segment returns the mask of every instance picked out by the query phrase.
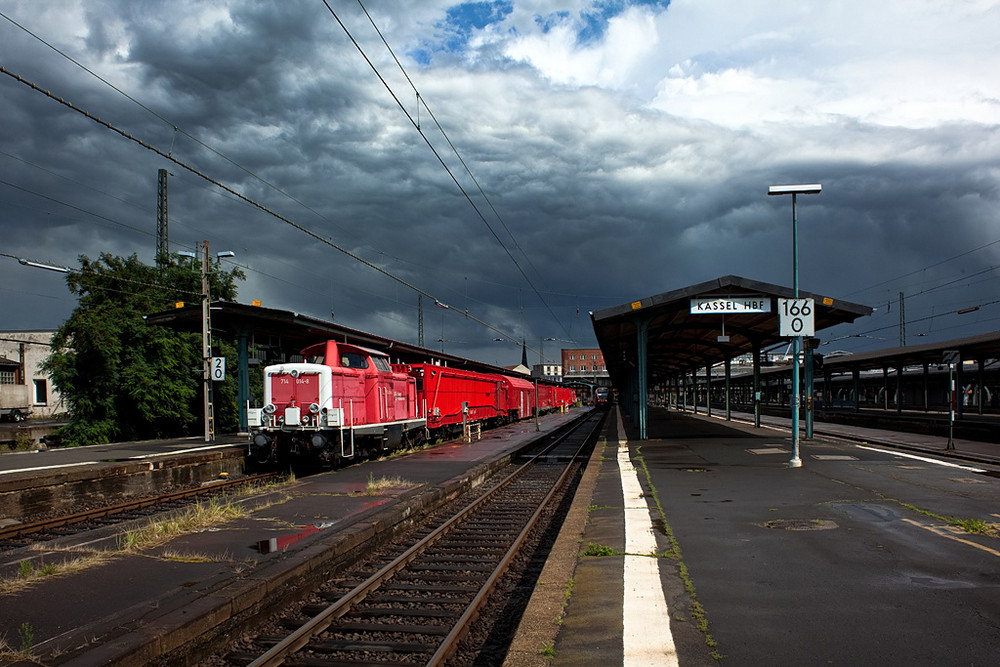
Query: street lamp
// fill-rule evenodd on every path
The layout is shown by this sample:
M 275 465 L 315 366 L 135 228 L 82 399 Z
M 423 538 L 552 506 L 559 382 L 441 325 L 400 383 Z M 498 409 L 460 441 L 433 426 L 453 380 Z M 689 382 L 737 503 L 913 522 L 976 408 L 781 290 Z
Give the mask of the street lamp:
M 792 235 L 793 257 L 793 299 L 799 299 L 798 273 L 796 198 L 798 194 L 817 194 L 821 192 L 822 184 L 806 184 L 802 185 L 780 185 L 770 186 L 768 190 L 768 196 L 792 194 Z M 802 463 L 799 454 L 799 424 L 800 410 L 799 359 L 802 348 L 802 336 L 798 335 L 793 337 L 792 396 L 792 436 L 793 454 L 788 466 L 795 468 L 801 467 Z
M 44 262 L 40 262 L 19 257 L 5 253 L 0 253 L 0 256 L 8 257 L 17 260 L 20 265 L 30 267 L 43 269 L 63 273 L 70 273 L 71 269 L 67 267 Z

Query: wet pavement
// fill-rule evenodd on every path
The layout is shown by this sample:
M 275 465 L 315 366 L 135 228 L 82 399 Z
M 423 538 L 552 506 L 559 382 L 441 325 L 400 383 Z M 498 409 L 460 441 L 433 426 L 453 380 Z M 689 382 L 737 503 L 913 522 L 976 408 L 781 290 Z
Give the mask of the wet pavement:
M 594 488 L 590 496 L 576 498 L 587 505 L 587 519 L 578 531 L 579 550 L 591 544 L 612 547 L 614 556 L 581 556 L 572 574 L 572 593 L 562 619 L 534 621 L 556 625 L 547 653 L 555 665 L 605 664 L 776 665 L 995 664 L 1000 638 L 1000 539 L 997 534 L 970 534 L 947 524 L 943 516 L 1000 523 L 1000 481 L 996 465 L 963 462 L 939 455 L 948 442 L 912 434 L 851 433 L 848 426 L 834 440 L 823 437 L 801 443 L 802 468 L 788 468 L 792 442 L 787 429 L 761 428 L 662 409 L 651 409 L 646 441 L 628 439 L 623 445 L 638 475 L 654 522 L 661 584 L 670 610 L 651 631 L 675 644 L 655 660 L 632 660 L 625 635 L 623 569 L 628 558 L 651 558 L 649 554 L 624 555 L 622 487 L 614 453 L 625 436 L 609 432 L 603 454 L 593 461 Z M 988 460 L 991 452 L 973 444 L 978 461 Z M 906 451 L 890 449 L 879 440 L 899 440 Z M 699 628 L 698 604 L 708 623 Z M 511 664 L 546 664 L 525 658 Z
M 370 461 L 297 480 L 295 484 L 249 500 L 250 514 L 215 529 L 200 530 L 138 552 L 118 553 L 117 529 L 96 532 L 88 543 L 69 554 L 58 541 L 46 543 L 43 550 L 0 555 L 0 568 L 6 576 L 15 575 L 25 561 L 34 569 L 87 552 L 106 551 L 107 560 L 70 574 L 38 577 L 29 587 L 0 595 L 0 633 L 16 646 L 19 628 L 30 627 L 35 655 L 46 656 L 45 664 L 100 665 L 145 665 L 185 642 L 205 640 L 224 630 L 229 619 L 251 612 L 264 598 L 283 594 L 287 583 L 298 578 L 320 577 L 376 533 L 397 523 L 505 462 L 515 452 L 538 435 L 534 422 L 525 422 L 486 432 L 482 440 L 472 443 L 450 443 L 378 461 Z M 584 412 L 578 410 L 541 419 L 542 432 L 549 432 Z M 370 491 L 369 482 L 391 480 L 385 487 Z M 79 538 L 65 538 L 75 544 Z

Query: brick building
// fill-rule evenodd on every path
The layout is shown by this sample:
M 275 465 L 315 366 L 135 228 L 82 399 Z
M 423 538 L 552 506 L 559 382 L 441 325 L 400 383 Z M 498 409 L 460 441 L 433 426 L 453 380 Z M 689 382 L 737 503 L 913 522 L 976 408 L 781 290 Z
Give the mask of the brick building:
M 571 381 L 575 380 L 606 385 L 608 384 L 608 374 L 601 349 L 563 349 L 561 356 L 564 381 Z

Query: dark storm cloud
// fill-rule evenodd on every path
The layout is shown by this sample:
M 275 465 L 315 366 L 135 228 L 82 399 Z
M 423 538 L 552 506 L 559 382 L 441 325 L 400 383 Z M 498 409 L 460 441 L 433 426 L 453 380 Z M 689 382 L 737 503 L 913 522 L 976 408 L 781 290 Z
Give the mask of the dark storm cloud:
M 823 194 L 800 199 L 802 287 L 880 307 L 870 326 L 859 322 L 851 333 L 892 323 L 888 305 L 902 290 L 913 295 L 906 312 L 936 333 L 954 332 L 956 306 L 995 299 L 997 180 L 996 83 L 976 72 L 997 59 L 987 47 L 997 11 L 989 7 L 941 22 L 930 5 L 900 15 L 892 8 L 854 6 L 853 12 L 898 29 L 881 37 L 831 11 L 815 22 L 753 1 L 722 11 L 717 1 L 670 3 L 669 7 L 580 2 L 527 6 L 510 1 L 483 20 L 464 19 L 458 3 L 426 1 L 368 8 L 489 198 L 486 202 L 425 111 L 420 109 L 419 126 L 476 205 L 474 209 L 417 131 L 417 99 L 365 17 L 350 3 L 333 4 L 391 87 L 408 118 L 321 3 L 202 3 L 66 2 L 10 4 L 8 14 L 155 111 L 159 119 L 5 21 L 0 24 L 4 66 L 115 124 L 331 242 L 322 243 L 4 76 L 0 106 L 6 120 L 0 158 L 1 252 L 75 266 L 77 254 L 132 254 L 153 260 L 157 169 L 170 170 L 171 246 L 189 250 L 206 238 L 215 250 L 233 250 L 249 275 L 240 299 L 320 316 L 396 338 L 416 341 L 417 293 L 331 247 L 336 244 L 452 306 L 447 311 L 424 299 L 426 343 L 490 361 L 517 362 L 520 351 L 464 316 L 465 310 L 534 346 L 544 336 L 593 344 L 587 312 L 731 273 L 784 285 L 791 281 L 790 201 L 765 195 L 770 183 L 823 182 Z M 25 269 L 2 257 L 4 328 L 55 327 L 73 307 L 59 275 Z M 909 45 L 932 24 L 941 27 L 919 47 Z M 894 336 L 892 332 L 846 342 L 858 344 Z M 229 157 L 224 160 L 185 133 Z

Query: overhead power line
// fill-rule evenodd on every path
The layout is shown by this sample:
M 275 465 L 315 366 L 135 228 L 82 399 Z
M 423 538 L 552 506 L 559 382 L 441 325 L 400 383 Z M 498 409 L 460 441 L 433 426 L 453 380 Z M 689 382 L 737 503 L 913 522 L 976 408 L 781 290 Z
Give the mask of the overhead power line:
M 532 290 L 544 304 L 555 321 L 568 336 L 569 332 L 555 314 L 518 261 L 504 243 L 470 195 L 421 128 L 419 122 L 406 108 L 388 82 L 332 7 L 327 0 L 323 0 L 324 4 L 350 40 L 428 147 L 494 238 L 508 256 Z M 493 207 L 454 145 L 436 119 L 428 106 L 423 102 L 424 106 L 468 173 L 492 209 Z M 384 43 L 416 94 L 419 106 L 422 100 L 418 91 L 366 10 L 361 6 Z M 499 216 L 494 207 L 494 212 Z
M 62 98 L 57 97 L 48 91 L 10 71 L 4 66 L 0 66 L 0 72 L 39 93 L 86 117 L 92 121 L 173 163 L 185 170 L 206 181 L 259 210 L 281 221 L 318 241 L 338 251 L 410 289 L 433 300 L 442 308 L 456 310 L 415 285 L 374 264 L 300 224 L 278 213 L 167 153 Z M 483 320 L 472 315 L 467 311 L 458 311 L 468 319 L 494 332 L 516 342 L 517 337 Z

